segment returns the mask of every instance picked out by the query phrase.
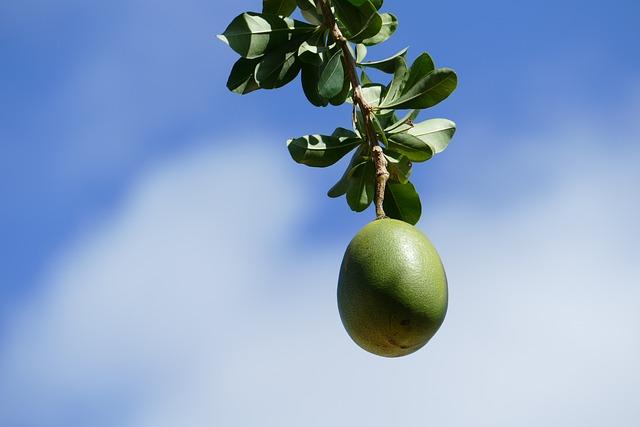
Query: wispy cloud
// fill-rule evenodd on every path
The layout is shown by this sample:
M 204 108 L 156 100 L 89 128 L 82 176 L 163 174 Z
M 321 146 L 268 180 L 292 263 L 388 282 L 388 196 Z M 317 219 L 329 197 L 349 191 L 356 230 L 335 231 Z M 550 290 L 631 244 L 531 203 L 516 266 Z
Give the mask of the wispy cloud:
M 287 246 L 295 224 L 311 205 L 304 201 L 303 191 L 266 152 L 199 150 L 151 170 L 134 188 L 118 213 L 67 251 L 43 285 L 44 292 L 17 316 L 0 365 L 3 425 L 37 426 L 106 425 L 157 426 L 254 425 L 434 424 L 496 426 L 558 424 L 570 426 L 633 425 L 640 414 L 637 392 L 640 325 L 637 253 L 638 169 L 638 149 L 617 153 L 602 147 L 596 127 L 588 141 L 576 137 L 577 132 L 555 133 L 565 146 L 540 163 L 539 175 L 553 175 L 553 187 L 526 196 L 521 203 L 490 212 L 457 202 L 438 208 L 422 224 L 441 251 L 451 283 L 451 307 L 445 326 L 432 343 L 412 357 L 391 361 L 368 355 L 350 343 L 339 322 L 335 306 L 336 271 L 344 248 L 299 249 Z

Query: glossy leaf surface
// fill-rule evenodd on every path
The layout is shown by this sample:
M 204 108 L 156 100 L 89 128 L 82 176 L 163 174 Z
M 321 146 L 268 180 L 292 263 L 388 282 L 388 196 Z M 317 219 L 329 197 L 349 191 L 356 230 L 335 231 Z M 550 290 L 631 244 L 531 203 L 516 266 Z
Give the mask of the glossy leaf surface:
M 297 5 L 295 0 L 263 0 L 263 14 L 272 14 L 282 16 L 290 16 L 293 12 Z
M 416 162 L 422 162 L 430 159 L 434 155 L 431 147 L 417 137 L 406 133 L 400 133 L 396 134 L 387 135 L 388 141 L 388 147 L 390 150 L 398 152 L 404 155 L 410 160 Z
M 410 224 L 415 225 L 420 219 L 422 212 L 422 208 L 420 198 L 412 183 L 408 182 L 404 184 L 399 183 L 389 182 L 386 187 L 383 207 L 387 216 L 404 221 Z
M 231 91 L 243 95 L 254 91 L 260 89 L 260 87 L 255 79 L 255 69 L 261 58 L 253 59 L 240 58 L 234 65 L 227 81 L 227 88 Z
M 375 182 L 375 168 L 373 162 L 366 161 L 355 166 L 350 173 L 349 182 L 346 195 L 347 202 L 351 209 L 356 212 L 362 212 L 370 206 L 373 201 Z
M 315 26 L 288 18 L 272 15 L 247 12 L 240 15 L 232 21 L 222 35 L 217 36 L 235 51 L 242 56 L 251 59 L 261 56 L 268 52 L 279 48 L 294 39 L 310 35 L 317 28 Z
M 321 135 L 308 135 L 303 137 L 292 139 L 287 142 L 288 149 L 294 161 L 313 167 L 324 167 L 332 165 L 361 143 L 361 139 Z
M 346 194 L 349 184 L 349 178 L 352 174 L 351 175 L 352 168 L 358 164 L 362 163 L 364 161 L 363 154 L 365 145 L 361 144 L 356 150 L 353 155 L 348 165 L 343 174 L 336 184 L 328 191 L 327 195 L 331 198 L 336 198 Z
M 456 126 L 454 122 L 446 119 L 431 119 L 415 124 L 406 132 L 417 137 L 430 146 L 434 154 L 444 151 L 450 142 L 456 130 Z
M 383 23 L 382 18 L 373 4 L 369 1 L 364 1 L 359 5 L 355 5 L 346 0 L 334 0 L 332 3 L 334 7 L 337 21 L 340 28 L 344 36 L 352 42 L 359 43 L 368 38 L 373 37 L 379 33 Z
M 375 36 L 366 39 L 362 41 L 363 44 L 369 46 L 379 44 L 384 42 L 390 38 L 394 34 L 398 27 L 398 20 L 396 16 L 392 14 L 388 13 L 381 14 L 382 22 L 381 28 Z
M 412 164 L 410 160 L 405 156 L 399 153 L 396 153 L 392 151 L 386 150 L 385 152 L 385 156 L 388 162 L 387 168 L 390 175 L 390 179 L 401 183 L 405 183 L 409 180 L 412 170 Z
M 344 70 L 341 51 L 337 50 L 327 62 L 322 70 L 318 83 L 318 91 L 320 95 L 326 98 L 332 98 L 338 95 L 342 90 L 344 86 Z
M 457 77 L 454 71 L 446 68 L 442 68 L 431 72 L 417 80 L 412 86 L 407 81 L 403 93 L 395 99 L 386 99 L 380 107 L 383 108 L 408 109 L 423 109 L 431 107 L 437 104 L 448 97 L 455 89 L 457 85 Z
M 255 74 L 255 78 L 261 88 L 272 89 L 284 86 L 295 78 L 298 74 L 300 70 L 300 63 L 297 58 L 298 43 L 292 42 L 281 48 L 266 54 L 256 67 Z
M 319 107 L 324 107 L 328 105 L 329 101 L 318 92 L 318 82 L 320 77 L 321 69 L 320 67 L 307 63 L 302 63 L 301 66 L 302 70 L 301 77 L 301 81 L 304 93 L 309 102 L 313 105 Z
M 380 60 L 376 61 L 360 62 L 356 65 L 363 67 L 375 68 L 388 74 L 393 74 L 395 70 L 395 59 L 399 57 L 405 57 L 408 51 L 408 48 L 405 48 L 390 57 Z

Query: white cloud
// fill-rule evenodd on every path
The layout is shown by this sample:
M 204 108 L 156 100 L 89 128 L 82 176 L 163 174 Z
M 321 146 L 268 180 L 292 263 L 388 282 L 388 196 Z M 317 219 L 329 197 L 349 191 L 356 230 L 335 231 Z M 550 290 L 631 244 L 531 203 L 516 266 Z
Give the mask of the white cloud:
M 392 361 L 371 356 L 351 344 L 340 326 L 334 299 L 336 275 L 343 248 L 290 247 L 291 235 L 310 204 L 298 183 L 266 152 L 201 150 L 156 168 L 134 187 L 119 213 L 69 249 L 44 284 L 45 292 L 17 318 L 0 369 L 0 424 L 26 426 L 130 426 L 134 427 L 390 425 L 512 426 L 564 425 L 569 426 L 634 425 L 640 415 L 640 399 L 635 391 L 640 378 L 640 326 L 637 254 L 638 228 L 635 223 L 640 203 L 633 184 L 638 182 L 638 151 L 615 155 L 581 141 L 540 163 L 540 174 L 554 175 L 554 186 L 545 192 L 536 192 L 515 208 L 475 211 L 472 205 L 444 206 L 422 223 L 438 247 L 447 267 L 451 289 L 451 309 L 444 327 L 431 344 L 413 356 Z

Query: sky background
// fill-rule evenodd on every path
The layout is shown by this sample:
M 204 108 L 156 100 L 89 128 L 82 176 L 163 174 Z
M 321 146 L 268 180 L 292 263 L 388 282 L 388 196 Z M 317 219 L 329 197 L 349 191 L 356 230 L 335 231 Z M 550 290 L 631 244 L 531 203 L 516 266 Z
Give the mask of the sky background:
M 439 64 L 458 71 L 460 87 L 447 101 L 421 115 L 456 120 L 459 130 L 446 152 L 413 171 L 424 209 L 420 227 L 438 247 L 449 277 L 450 309 L 443 327 L 426 348 L 406 358 L 391 360 L 370 356 L 350 341 L 340 323 L 334 298 L 338 268 L 347 242 L 374 214 L 352 214 L 344 201 L 324 196 L 345 166 L 319 170 L 294 164 L 286 150 L 285 139 L 349 125 L 349 107 L 316 109 L 305 100 L 298 81 L 276 92 L 262 91 L 241 97 L 228 92 L 224 84 L 237 55 L 215 38 L 239 12 L 261 9 L 260 1 L 152 1 L 6 0 L 0 3 L 0 232 L 0 425 L 15 427 L 98 427 L 402 425 L 477 426 L 637 426 L 640 419 L 640 225 L 640 121 L 639 3 L 633 1 L 477 2 L 385 2 L 385 9 L 400 17 L 400 29 L 387 44 L 369 50 L 370 58 L 382 58 L 409 44 L 411 59 L 426 49 Z

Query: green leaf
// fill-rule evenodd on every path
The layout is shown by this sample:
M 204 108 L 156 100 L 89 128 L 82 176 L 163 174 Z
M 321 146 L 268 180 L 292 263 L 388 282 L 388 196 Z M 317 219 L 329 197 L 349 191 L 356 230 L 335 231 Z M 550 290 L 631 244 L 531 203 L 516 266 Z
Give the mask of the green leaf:
M 420 198 L 413 185 L 409 182 L 404 184 L 391 182 L 387 182 L 383 207 L 387 216 L 404 221 L 410 224 L 415 225 L 419 220 L 422 212 L 422 208 Z
M 383 4 L 383 0 L 371 0 L 371 2 L 377 10 L 380 10 Z
M 417 137 L 430 146 L 434 154 L 444 151 L 455 133 L 456 127 L 455 123 L 446 119 L 430 119 L 416 124 L 406 132 Z
M 368 0 L 348 0 L 349 2 L 355 6 L 360 6 Z
M 362 93 L 364 98 L 368 104 L 372 106 L 376 106 L 380 104 L 381 98 L 383 94 L 384 86 L 379 84 L 373 83 L 371 84 L 363 85 L 361 89 L 362 89 Z
M 322 65 L 324 62 L 325 54 L 329 51 L 328 47 L 323 46 L 322 35 L 322 31 L 316 31 L 306 40 L 302 42 L 298 50 L 298 57 L 301 61 L 318 66 Z
M 326 98 L 332 98 L 338 95 L 343 88 L 344 82 L 344 69 L 342 59 L 342 51 L 337 50 L 325 65 L 320 76 L 318 87 L 320 95 Z
M 406 82 L 406 88 L 411 88 L 422 78 L 435 70 L 435 65 L 431 57 L 425 52 L 416 58 L 411 66 L 409 75 Z
M 384 105 L 391 103 L 401 98 L 409 90 L 423 77 L 431 73 L 434 69 L 434 65 L 432 59 L 427 53 L 423 53 L 416 59 L 410 68 L 408 66 L 404 57 L 399 57 L 395 59 L 395 67 L 393 79 L 387 95 L 382 103 Z
M 377 61 L 361 62 L 357 63 L 358 66 L 365 67 L 374 68 L 389 74 L 394 74 L 396 65 L 395 59 L 399 57 L 405 57 L 408 50 L 408 48 L 405 48 L 390 57 Z
M 294 161 L 313 167 L 324 167 L 329 166 L 335 163 L 354 148 L 363 142 L 358 138 L 350 138 L 320 135 L 309 135 L 302 137 L 288 140 L 287 145 L 290 153 Z
M 355 129 L 363 138 L 364 139 L 368 139 L 367 134 L 367 132 L 365 126 L 364 116 L 363 116 L 361 111 L 357 110 L 356 112 Z
M 448 97 L 455 89 L 457 85 L 457 76 L 453 70 L 445 68 L 441 68 L 434 71 L 423 77 L 413 85 L 406 84 L 403 95 L 396 99 L 384 102 L 379 108 L 414 109 L 423 109 L 428 108 L 437 104 Z
M 320 95 L 318 91 L 318 82 L 320 77 L 321 69 L 320 67 L 307 63 L 302 63 L 302 72 L 301 77 L 303 90 L 310 103 L 318 107 L 323 107 L 328 106 L 329 100 Z
M 298 58 L 301 62 L 317 66 L 321 66 L 324 62 L 324 53 L 323 51 L 327 48 L 323 48 L 308 44 L 305 40 L 300 46 L 298 50 Z
M 305 19 L 314 25 L 322 25 L 323 22 L 321 12 L 317 6 L 312 0 L 296 0 L 297 5 L 300 9 L 301 13 Z
M 373 113 L 372 117 L 372 121 L 374 129 L 376 133 L 376 139 L 380 138 L 385 145 L 388 145 L 389 143 L 385 134 L 383 130 L 383 127 L 381 123 L 380 124 L 379 116 Z
M 353 138 L 359 138 L 359 136 L 354 132 L 348 129 L 340 127 L 337 127 L 332 134 L 332 136 L 336 137 Z
M 384 154 L 388 162 L 387 168 L 390 175 L 390 179 L 402 183 L 408 182 L 410 176 L 412 171 L 412 164 L 410 160 L 405 156 L 399 153 L 396 153 L 392 151 L 385 150 Z
M 344 36 L 349 40 L 355 43 L 360 43 L 361 41 L 374 36 L 379 32 L 382 26 L 382 17 L 370 1 L 363 1 L 361 5 L 354 5 L 347 0 L 334 0 L 332 3 L 334 7 L 337 22 Z
M 364 161 L 363 155 L 364 149 L 367 146 L 363 143 L 357 148 L 352 157 L 348 165 L 343 174 L 337 183 L 328 191 L 327 195 L 331 198 L 336 198 L 346 194 L 349 184 L 349 179 L 351 175 L 352 168 L 356 165 Z
M 365 58 L 367 54 L 367 47 L 363 44 L 357 44 L 356 47 L 356 62 L 362 62 Z
M 405 184 L 409 181 L 412 171 L 412 163 L 404 155 L 401 161 L 397 164 L 393 165 L 389 170 L 390 175 L 392 178 L 390 182 Z
M 401 96 L 405 87 L 406 82 L 410 74 L 404 57 L 397 57 L 394 61 L 394 74 L 391 83 L 384 99 L 384 100 L 377 105 L 384 104 L 389 100 L 396 99 Z
M 433 152 L 430 146 L 417 137 L 406 133 L 398 133 L 387 135 L 388 143 L 387 148 L 393 151 L 395 151 L 406 156 L 410 161 L 421 162 L 428 160 L 433 156 Z
M 373 201 L 375 182 L 375 168 L 373 162 L 369 161 L 366 161 L 355 166 L 350 173 L 349 181 L 346 196 L 348 204 L 353 211 L 358 212 L 364 211 Z
M 405 132 L 413 127 L 413 120 L 415 120 L 419 114 L 421 110 L 412 110 L 403 117 L 392 124 L 385 128 L 385 132 L 390 133 L 394 133 Z
M 299 73 L 301 65 L 297 58 L 298 42 L 294 41 L 279 49 L 266 54 L 257 66 L 255 72 L 255 78 L 261 88 L 272 89 L 281 87 L 292 81 Z
M 296 7 L 296 0 L 263 0 L 263 14 L 270 14 L 289 17 L 292 14 Z
M 345 73 L 343 77 L 343 85 L 342 89 L 339 94 L 329 100 L 332 105 L 336 106 L 344 104 L 349 98 L 350 93 L 351 89 L 351 84 Z
M 338 95 L 334 97 L 329 100 L 330 104 L 334 106 L 339 106 L 345 103 L 350 97 L 349 98 L 350 90 L 350 84 L 348 80 L 349 79 L 345 79 L 343 89 Z
M 363 44 L 369 46 L 379 44 L 387 40 L 394 34 L 398 27 L 398 20 L 396 16 L 392 14 L 388 13 L 381 14 L 382 21 L 382 25 L 378 33 L 374 36 L 366 39 L 362 41 Z
M 393 110 L 389 110 L 385 112 L 375 112 L 374 115 L 380 126 L 379 133 L 383 135 L 385 134 L 385 128 L 394 121 L 395 117 L 395 113 Z
M 232 21 L 222 35 L 217 37 L 226 43 L 235 51 L 243 57 L 251 59 L 256 58 L 276 49 L 292 40 L 299 38 L 303 39 L 315 30 L 315 26 L 288 18 L 247 12 L 240 15 Z
M 364 84 L 365 79 L 361 79 L 361 91 L 364 98 L 366 102 L 370 105 L 375 107 L 375 106 L 379 105 L 381 100 L 385 93 L 385 88 L 383 85 L 376 83 L 368 83 Z M 353 103 L 353 99 L 349 99 L 348 102 Z M 369 80 L 367 76 L 366 80 Z
M 231 91 L 243 95 L 261 88 L 256 81 L 254 75 L 256 66 L 261 58 L 253 59 L 240 58 L 234 65 L 229 76 L 227 83 L 227 88 Z

